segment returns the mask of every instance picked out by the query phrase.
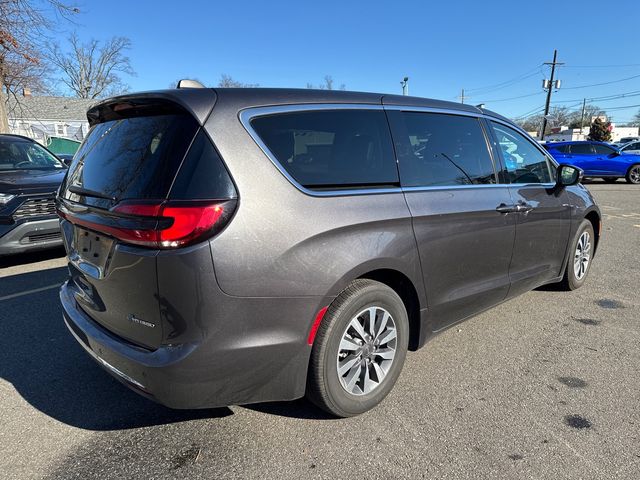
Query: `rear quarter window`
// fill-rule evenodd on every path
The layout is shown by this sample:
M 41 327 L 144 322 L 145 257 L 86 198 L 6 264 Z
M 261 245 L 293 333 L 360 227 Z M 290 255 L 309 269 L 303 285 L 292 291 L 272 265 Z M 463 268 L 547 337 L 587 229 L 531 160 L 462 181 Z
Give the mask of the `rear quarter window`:
M 348 188 L 398 186 L 399 179 L 389 129 L 384 112 L 372 110 L 325 110 L 282 113 L 256 117 L 251 120 L 252 127 L 283 169 L 298 183 L 304 187 L 315 190 Z

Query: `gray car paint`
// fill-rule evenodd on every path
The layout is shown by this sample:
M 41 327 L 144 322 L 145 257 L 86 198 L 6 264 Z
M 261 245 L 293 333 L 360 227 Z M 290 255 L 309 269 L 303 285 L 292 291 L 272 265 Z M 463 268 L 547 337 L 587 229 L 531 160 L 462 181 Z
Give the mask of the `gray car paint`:
M 194 114 L 214 142 L 238 188 L 239 202 L 233 220 L 215 238 L 194 246 L 171 251 L 156 251 L 117 244 L 109 268 L 93 277 L 80 270 L 60 290 L 66 322 L 80 343 L 100 359 L 103 367 L 133 389 L 174 408 L 194 408 L 297 398 L 303 395 L 311 346 L 306 341 L 317 312 L 330 303 L 351 280 L 374 272 L 397 271 L 409 280 L 417 295 L 418 311 L 415 346 L 421 346 L 434 332 L 492 306 L 519 292 L 511 286 L 511 275 L 522 273 L 521 288 L 530 288 L 559 279 L 564 267 L 566 247 L 585 215 L 600 215 L 592 198 L 581 184 L 559 190 L 542 186 L 499 186 L 412 190 L 397 188 L 387 193 L 367 192 L 318 196 L 301 191 L 283 175 L 239 119 L 243 109 L 288 105 L 361 104 L 378 108 L 398 106 L 436 111 L 450 111 L 501 119 L 475 107 L 423 99 L 344 92 L 267 89 L 197 89 L 143 94 L 177 101 Z M 519 196 L 541 207 L 523 220 L 520 214 L 500 214 L 494 210 L 501 203 L 514 201 Z M 154 333 L 141 324 L 124 324 L 128 315 L 133 313 L 159 325 Z M 83 303 L 83 295 L 100 290 L 101 306 L 90 296 L 88 305 Z M 520 271 L 509 271 L 510 263 Z

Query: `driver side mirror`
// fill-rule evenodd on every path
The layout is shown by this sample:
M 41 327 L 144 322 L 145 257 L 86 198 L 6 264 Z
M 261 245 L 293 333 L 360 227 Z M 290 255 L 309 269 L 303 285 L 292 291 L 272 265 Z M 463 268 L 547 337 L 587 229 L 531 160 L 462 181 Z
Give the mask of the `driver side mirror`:
M 559 187 L 565 187 L 574 185 L 578 183 L 582 180 L 583 176 L 583 170 L 577 167 L 570 165 L 562 164 L 557 167 L 556 185 Z

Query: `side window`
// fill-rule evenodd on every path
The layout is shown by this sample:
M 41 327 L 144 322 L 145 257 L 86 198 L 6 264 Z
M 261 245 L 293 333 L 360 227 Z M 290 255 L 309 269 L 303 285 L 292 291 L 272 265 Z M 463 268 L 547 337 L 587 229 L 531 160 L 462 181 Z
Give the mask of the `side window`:
M 506 166 L 511 183 L 548 183 L 552 181 L 549 165 L 546 156 L 527 139 L 520 133 L 504 125 L 493 122 L 491 122 L 501 152 Z
M 379 110 L 353 110 L 345 109 L 295 112 L 260 116 L 253 119 L 250 124 L 285 171 L 300 184 L 307 188 L 319 190 L 324 189 L 398 186 L 399 178 L 388 125 L 384 112 Z
M 496 183 L 496 175 L 483 131 L 478 119 L 473 117 L 434 113 L 402 112 L 392 115 L 394 126 L 394 139 L 403 186 L 440 186 Z
M 613 154 L 615 150 L 613 148 L 603 145 L 593 145 L 594 150 L 597 155 L 608 155 Z
M 591 144 L 586 143 L 582 143 L 580 144 L 572 144 L 570 147 L 570 152 L 574 154 L 593 154 L 593 150 Z

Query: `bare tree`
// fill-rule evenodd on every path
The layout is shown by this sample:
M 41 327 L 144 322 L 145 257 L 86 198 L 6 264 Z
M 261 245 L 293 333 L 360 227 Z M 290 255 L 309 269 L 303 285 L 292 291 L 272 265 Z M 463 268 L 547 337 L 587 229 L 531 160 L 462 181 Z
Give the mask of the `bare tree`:
M 309 89 L 334 90 L 334 81 L 331 75 L 325 75 L 322 83 L 316 86 L 311 83 L 307 83 L 306 87 Z M 346 90 L 346 86 L 344 83 L 339 86 L 339 90 Z
M 640 110 L 636 113 L 631 121 L 631 122 L 628 123 L 627 126 L 632 127 L 640 127 Z
M 228 74 L 222 74 L 219 82 L 218 83 L 218 87 L 239 88 L 255 88 L 259 86 L 257 83 L 253 84 L 247 83 L 243 83 L 234 79 Z
M 586 105 L 584 117 L 582 117 L 582 109 L 573 110 L 566 107 L 552 107 L 547 118 L 548 118 L 547 126 L 545 134 L 549 134 L 553 128 L 565 126 L 572 128 L 580 128 L 582 119 L 582 127 L 588 127 L 591 123 L 592 117 L 604 114 L 603 108 L 593 105 Z M 521 127 L 527 131 L 537 131 L 541 128 L 543 117 L 541 113 L 523 118 L 516 121 Z
M 43 44 L 49 41 L 49 34 L 54 28 L 53 18 L 67 18 L 80 11 L 72 4 L 57 0 L 0 0 L 0 133 L 8 131 L 7 106 L 8 97 L 12 95 L 18 100 L 17 91 L 32 82 L 35 91 L 45 84 L 37 84 L 34 80 L 41 78 L 46 69 L 46 60 L 43 54 Z
M 124 53 L 132 47 L 129 39 L 125 37 L 114 37 L 102 44 L 97 40 L 93 39 L 86 43 L 81 43 L 76 34 L 72 34 L 69 38 L 70 52 L 63 52 L 58 44 L 51 48 L 49 56 L 51 63 L 60 69 L 62 76 L 59 80 L 73 92 L 76 97 L 91 99 L 99 98 L 125 92 L 129 88 L 122 80 L 122 75 L 135 76 L 129 57 Z

